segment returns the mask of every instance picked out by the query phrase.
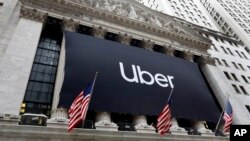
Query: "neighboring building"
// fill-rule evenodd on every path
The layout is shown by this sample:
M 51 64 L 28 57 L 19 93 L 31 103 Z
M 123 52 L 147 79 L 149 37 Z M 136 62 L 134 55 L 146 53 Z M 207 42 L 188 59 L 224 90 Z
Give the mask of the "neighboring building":
M 166 14 L 174 16 L 182 19 L 197 25 L 201 26 L 217 31 L 219 31 L 207 12 L 202 6 L 200 2 L 196 0 L 136 0 L 138 1 L 146 6 L 158 11 L 162 12 Z
M 249 51 L 250 45 L 250 11 L 249 13 L 250 7 L 250 2 L 247 0 L 200 0 L 200 1 L 210 14 L 217 23 L 217 24 L 221 29 L 223 32 L 234 37 L 239 41 L 243 42 L 244 44 L 248 49 Z
M 115 114 L 103 111 L 93 111 L 89 117 L 91 130 L 85 129 L 77 129 L 72 133 L 66 135 L 67 118 L 67 109 L 58 107 L 60 96 L 60 92 L 64 75 L 65 53 L 65 38 L 63 34 L 63 30 L 80 33 L 94 37 L 113 41 L 117 44 L 123 44 L 141 48 L 151 51 L 157 52 L 171 56 L 176 59 L 176 57 L 184 59 L 192 63 L 197 63 L 199 66 L 212 89 L 211 93 L 215 95 L 221 106 L 226 103 L 224 96 L 231 95 L 233 100 L 230 99 L 235 110 L 234 117 L 234 123 L 245 124 L 250 124 L 247 112 L 235 97 L 240 97 L 244 98 L 243 94 L 238 96 L 232 93 L 234 85 L 227 85 L 224 80 L 229 81 L 220 69 L 231 74 L 230 78 L 234 79 L 234 76 L 230 73 L 234 73 L 240 82 L 233 83 L 239 89 L 239 93 L 245 93 L 246 96 L 249 91 L 248 84 L 241 84 L 248 81 L 247 71 L 233 70 L 224 70 L 224 67 L 215 67 L 214 60 L 210 58 L 207 51 L 213 43 L 216 47 L 222 45 L 210 36 L 216 36 L 214 31 L 209 32 L 210 41 L 196 32 L 199 31 L 202 33 L 206 31 L 198 26 L 186 23 L 182 20 L 150 9 L 132 0 L 98 0 L 94 1 L 84 0 L 13 0 L 11 1 L 3 1 L 0 8 L 0 76 L 0 140 L 88 140 L 149 140 L 168 139 L 173 141 L 182 140 L 196 140 L 205 141 L 216 140 L 221 141 L 228 140 L 228 137 L 224 137 L 214 136 L 212 131 L 215 127 L 215 123 L 204 125 L 205 121 L 201 120 L 179 119 L 172 118 L 172 124 L 171 133 L 166 136 L 162 137 L 155 133 L 155 128 L 147 123 L 152 117 L 145 115 L 130 115 L 129 120 L 130 124 L 118 124 L 119 118 L 127 120 L 128 114 Z M 49 117 L 46 127 L 16 125 L 20 121 L 19 116 L 24 113 L 42 113 Z M 238 69 L 246 69 L 249 64 L 246 58 L 250 58 L 243 50 L 239 47 L 235 55 L 243 55 L 241 59 L 231 56 L 231 61 L 237 63 Z M 225 37 L 227 47 L 231 49 L 240 45 L 229 38 Z M 228 55 L 223 56 L 209 50 L 213 57 L 222 58 Z M 246 99 L 244 102 L 244 106 L 250 105 Z M 125 129 L 132 132 L 116 132 Z M 186 74 L 185 70 L 179 70 L 184 75 Z M 192 134 L 197 134 L 202 136 L 192 136 Z M 217 35 L 221 38 L 225 35 Z M 135 130 L 140 133 L 130 131 Z M 232 45 L 228 42 L 231 41 Z

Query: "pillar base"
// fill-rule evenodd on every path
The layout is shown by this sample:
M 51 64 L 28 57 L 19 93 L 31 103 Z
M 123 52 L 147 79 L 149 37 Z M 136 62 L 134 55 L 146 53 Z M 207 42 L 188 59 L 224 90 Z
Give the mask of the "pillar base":
M 0 113 L 0 125 L 18 125 L 20 120 L 20 116 L 19 115 L 7 114 Z
M 199 129 L 198 132 L 200 132 L 202 136 L 214 136 L 214 134 L 211 130 L 203 128 L 204 129 Z
M 176 135 L 188 135 L 186 130 L 184 128 L 176 126 L 172 126 L 170 129 L 171 134 Z
M 136 125 L 135 128 L 138 133 L 156 133 L 155 128 L 152 126 L 145 124 L 138 124 L 140 125 Z
M 113 131 L 118 131 L 118 127 L 115 123 L 107 121 L 100 121 L 95 123 L 96 130 Z

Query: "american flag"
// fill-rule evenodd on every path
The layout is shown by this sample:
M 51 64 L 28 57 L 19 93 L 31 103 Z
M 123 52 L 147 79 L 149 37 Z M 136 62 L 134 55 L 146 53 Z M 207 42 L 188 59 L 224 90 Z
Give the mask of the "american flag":
M 170 106 L 171 102 L 172 94 L 173 89 L 172 89 L 167 103 L 163 110 L 160 114 L 157 120 L 157 129 L 159 134 L 160 132 L 160 135 L 164 135 L 164 134 L 169 132 L 171 125 L 171 113 Z
M 69 118 L 68 131 L 69 133 L 72 129 L 85 120 L 87 111 L 88 110 L 88 106 L 90 101 L 91 95 L 93 88 L 94 82 L 90 84 L 89 84 L 86 89 L 81 92 L 75 99 L 72 104 L 68 112 L 69 114 Z
M 230 130 L 230 126 L 232 123 L 232 118 L 233 112 L 232 107 L 229 101 L 228 100 L 224 113 L 223 118 L 225 122 L 224 125 L 224 133 L 231 131 Z

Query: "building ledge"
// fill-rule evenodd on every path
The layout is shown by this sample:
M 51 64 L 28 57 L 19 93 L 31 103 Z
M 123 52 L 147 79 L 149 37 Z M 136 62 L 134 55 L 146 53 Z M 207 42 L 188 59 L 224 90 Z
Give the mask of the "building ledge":
M 42 140 L 65 140 L 83 141 L 81 140 L 102 141 L 115 141 L 120 140 L 133 141 L 158 140 L 156 141 L 160 140 L 183 141 L 227 141 L 230 139 L 227 137 L 209 136 L 187 135 L 176 135 L 168 134 L 164 136 L 160 136 L 159 134 L 155 133 L 141 133 L 126 131 L 101 131 L 93 129 L 73 129 L 73 131 L 69 133 L 67 132 L 67 128 L 43 127 L 38 126 L 18 125 L 0 125 L 0 140 L 6 140 L 10 141 L 23 140 L 31 141 Z

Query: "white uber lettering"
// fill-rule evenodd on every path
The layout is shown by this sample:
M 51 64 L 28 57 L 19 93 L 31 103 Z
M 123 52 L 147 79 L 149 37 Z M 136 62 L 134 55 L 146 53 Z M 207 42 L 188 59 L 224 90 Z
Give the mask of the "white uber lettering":
M 133 78 L 128 78 L 125 74 L 123 64 L 122 62 L 119 62 L 121 74 L 124 79 L 129 82 L 134 82 L 139 83 L 138 77 L 136 73 L 136 69 L 134 65 L 132 65 L 133 74 Z
M 139 83 L 148 85 L 152 85 L 156 82 L 159 86 L 164 87 L 166 87 L 171 86 L 169 87 L 174 88 L 174 85 L 172 81 L 174 78 L 174 76 L 169 76 L 171 75 L 164 76 L 163 74 L 159 73 L 157 73 L 154 75 L 149 72 L 145 70 L 141 70 L 141 67 L 139 66 L 132 65 L 133 78 L 128 78 L 125 74 L 125 72 L 124 67 L 122 62 L 119 62 L 120 69 L 121 75 L 126 81 L 131 82 Z M 148 78 L 149 76 L 149 80 L 145 80 L 146 75 Z M 138 72 L 138 76 L 137 74 Z

